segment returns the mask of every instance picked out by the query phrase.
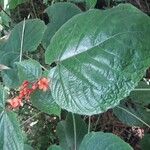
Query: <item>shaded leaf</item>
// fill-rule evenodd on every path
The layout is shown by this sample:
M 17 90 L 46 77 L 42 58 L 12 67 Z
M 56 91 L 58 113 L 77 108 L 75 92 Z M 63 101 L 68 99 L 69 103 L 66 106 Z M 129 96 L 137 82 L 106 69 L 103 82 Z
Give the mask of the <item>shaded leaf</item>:
M 3 150 L 23 150 L 24 148 L 23 139 L 19 126 L 18 122 L 16 118 L 16 116 L 13 112 L 9 112 L 3 111 L 2 113 L 1 111 L 0 118 L 0 149 Z
M 150 134 L 145 134 L 143 139 L 140 141 L 140 145 L 142 150 L 149 150 L 150 146 Z
M 46 13 L 48 14 L 50 21 L 50 22 L 47 26 L 47 28 L 44 34 L 44 36 L 42 42 L 45 48 L 46 47 L 49 45 L 50 41 L 53 36 L 62 25 L 75 15 L 81 12 L 81 10 L 73 4 L 72 3 L 64 2 L 58 2 L 60 3 L 56 3 L 50 6 L 46 9 Z
M 97 0 L 85 0 L 86 4 L 86 7 L 89 9 L 94 8 L 97 2 Z
M 59 146 L 57 145 L 53 145 L 51 146 L 46 150 L 61 150 L 63 149 Z
M 3 82 L 5 85 L 6 86 L 10 88 L 14 88 L 19 86 L 20 84 L 18 76 L 18 73 L 16 68 L 12 69 L 10 69 L 8 70 L 2 71 L 2 76 Z
M 138 85 L 135 89 L 136 90 L 133 90 L 130 94 L 130 98 L 135 102 L 139 103 L 141 105 L 145 106 L 149 104 L 150 104 L 150 85 L 147 85 L 145 82 L 141 81 L 140 81 Z
M 84 137 L 84 138 L 80 146 L 79 150 L 133 150 L 131 146 L 115 135 L 111 133 L 96 132 L 92 132 L 88 134 Z
M 143 123 L 136 118 L 137 117 L 144 121 L 146 123 L 150 125 L 150 110 L 145 106 L 141 105 L 141 104 L 134 101 L 129 100 L 126 100 L 122 101 L 120 105 L 119 105 L 122 109 L 121 109 L 117 107 L 114 108 L 113 111 L 118 118 L 120 120 L 124 123 L 131 126 L 143 126 Z M 124 111 L 123 108 L 124 109 L 126 109 Z M 132 113 L 133 115 L 130 114 Z M 126 110 L 128 110 L 126 111 L 125 111 Z M 129 112 L 131 113 L 128 113 Z M 136 116 L 133 116 L 134 115 Z
M 8 96 L 6 89 L 0 84 L 0 114 L 1 112 L 5 107 L 5 103 Z
M 30 60 L 25 60 L 21 62 L 17 62 L 16 64 L 18 69 L 18 75 L 20 82 L 21 83 L 26 80 L 31 81 L 31 82 L 36 80 L 40 78 L 42 75 L 42 70 L 39 62 L 35 61 L 36 60 L 28 59 Z
M 61 121 L 58 123 L 56 131 L 60 141 L 60 145 L 63 149 L 67 150 L 71 150 L 74 149 L 74 130 L 72 114 L 68 114 L 70 115 L 67 115 L 67 117 L 65 121 Z M 80 116 L 76 115 L 75 114 L 76 129 L 77 139 L 76 137 L 77 141 L 77 149 L 78 149 L 81 142 L 84 136 L 87 132 L 87 127 L 86 123 L 82 120 Z
M 31 145 L 25 144 L 24 145 L 24 150 L 34 150 L 33 147 L 29 146 Z
M 56 103 L 53 98 L 52 99 L 51 92 L 49 91 L 45 92 L 41 91 L 36 91 L 31 97 L 31 101 L 33 105 L 43 112 L 44 112 L 48 114 L 53 114 L 59 116 L 60 116 L 61 110 L 61 109 Z

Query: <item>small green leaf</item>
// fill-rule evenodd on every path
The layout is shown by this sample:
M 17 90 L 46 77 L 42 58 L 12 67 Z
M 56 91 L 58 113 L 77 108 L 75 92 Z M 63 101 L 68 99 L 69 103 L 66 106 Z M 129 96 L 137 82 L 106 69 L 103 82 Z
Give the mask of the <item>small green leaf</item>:
M 25 144 L 24 145 L 24 150 L 34 150 L 33 147 L 29 146 L 31 145 Z
M 59 146 L 57 145 L 53 145 L 51 146 L 46 150 L 61 150 L 63 149 Z
M 94 8 L 97 2 L 97 0 L 85 0 L 87 9 L 89 9 Z
M 8 4 L 10 9 L 15 9 L 13 8 L 17 7 L 17 5 L 30 1 L 28 0 L 9 0 L 10 2 Z
M 29 51 L 31 52 L 36 50 L 42 39 L 44 32 L 46 28 L 44 22 L 39 19 L 32 19 L 30 20 L 26 20 L 25 23 L 25 28 L 24 33 L 23 33 L 22 32 L 23 28 L 23 23 L 24 21 L 21 22 L 15 26 L 8 40 L 7 44 L 9 44 L 7 48 L 7 50 L 18 51 L 20 52 L 21 42 L 21 40 L 22 34 L 24 34 L 23 37 L 23 51 Z
M 18 69 L 18 75 L 20 83 L 21 83 L 26 80 L 31 81 L 31 82 L 36 80 L 40 78 L 42 75 L 42 70 L 40 65 L 41 64 L 36 61 L 31 59 L 28 60 L 25 60 L 21 62 L 17 62 L 16 64 Z
M 150 85 L 147 85 L 145 82 L 141 81 L 140 81 L 137 87 L 130 93 L 130 97 L 133 101 L 138 103 L 144 106 L 150 104 Z
M 146 134 L 145 133 L 144 138 L 142 138 L 141 142 L 140 140 L 140 145 L 142 150 L 149 150 L 150 146 L 150 134 Z
M 2 76 L 3 82 L 5 85 L 6 86 L 10 88 L 15 88 L 19 86 L 20 84 L 18 76 L 17 72 L 18 74 L 18 72 L 16 68 L 12 69 L 2 71 Z
M 3 150 L 24 150 L 23 138 L 20 130 L 18 120 L 17 122 L 16 116 L 13 112 L 9 112 L 3 111 L 2 113 L 1 111 L 0 118 L 0 149 Z
M 118 118 L 120 120 L 124 123 L 131 126 L 143 126 L 143 121 L 150 126 L 150 111 L 147 107 L 142 105 L 141 103 L 136 103 L 138 102 L 131 100 L 133 99 L 126 99 L 120 103 L 119 107 L 115 107 L 113 110 L 113 111 Z M 120 109 L 120 107 L 122 108 L 124 109 Z M 142 121 L 142 122 L 140 121 L 141 119 Z
M 61 109 L 56 103 L 53 99 L 51 95 L 51 92 L 49 91 L 45 92 L 41 91 L 37 91 L 32 95 L 31 96 L 31 101 L 33 105 L 43 112 L 47 113 L 48 114 L 53 114 L 59 116 L 60 116 L 61 110 Z
M 72 114 L 70 113 L 67 117 L 65 121 L 61 121 L 58 123 L 56 131 L 60 141 L 60 145 L 63 149 L 68 150 L 73 149 L 74 147 L 74 130 Z M 82 120 L 80 116 L 76 115 L 75 114 L 76 130 L 77 138 L 76 136 L 77 144 L 77 149 L 78 149 L 81 142 L 84 136 L 87 132 L 87 127 L 86 123 Z
M 80 146 L 79 150 L 133 150 L 131 146 L 115 135 L 111 133 L 96 132 L 92 132 L 88 134 L 84 137 L 84 138 Z
M 57 66 L 50 70 L 50 77 L 53 82 L 52 91 L 52 96 L 58 105 L 62 108 L 75 113 L 87 115 L 91 115 L 101 113 L 118 105 L 121 100 L 129 95 L 129 94 L 137 85 L 145 73 L 145 70 L 150 66 L 150 49 L 149 51 L 150 43 L 149 41 L 150 37 L 150 18 L 132 5 L 128 4 L 123 4 L 108 10 L 96 10 L 94 9 L 77 15 L 72 18 L 61 27 L 53 37 L 50 44 L 45 53 L 46 63 L 50 64 L 56 61 Z
M 42 42 L 44 47 L 47 47 L 50 43 L 50 41 L 53 36 L 62 25 L 66 22 L 72 17 L 77 14 L 81 12 L 81 10 L 73 4 L 72 3 L 64 2 L 58 2 L 60 3 L 56 3 L 50 6 L 46 9 L 46 13 L 48 14 L 50 21 L 50 22 L 47 26 L 47 28 L 44 34 L 44 36 Z
M 7 65 L 5 66 L 11 67 L 11 70 L 9 70 L 3 71 L 3 75 L 2 76 L 3 80 L 8 87 L 13 88 L 17 87 L 19 82 L 18 83 L 18 78 L 16 69 L 14 65 L 14 62 L 18 62 L 21 55 L 21 41 L 23 41 L 22 44 L 22 49 L 23 53 L 28 51 L 31 52 L 36 50 L 42 39 L 44 32 L 46 28 L 44 22 L 38 19 L 33 19 L 29 20 L 26 20 L 25 23 L 25 29 L 23 33 L 23 22 L 21 22 L 15 26 L 13 30 L 10 35 L 8 40 L 2 43 L 0 43 L 0 64 Z
M 1 112 L 5 107 L 5 103 L 8 96 L 6 89 L 0 84 L 0 114 Z

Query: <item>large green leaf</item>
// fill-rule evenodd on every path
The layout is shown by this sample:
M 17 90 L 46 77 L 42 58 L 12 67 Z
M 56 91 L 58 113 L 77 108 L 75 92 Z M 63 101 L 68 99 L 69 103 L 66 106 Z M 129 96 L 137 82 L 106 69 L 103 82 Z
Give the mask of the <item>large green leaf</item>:
M 25 60 L 21 62 L 17 62 L 16 64 L 18 69 L 18 75 L 20 82 L 21 83 L 26 80 L 31 81 L 31 82 L 36 80 L 40 78 L 42 75 L 42 69 L 39 62 L 35 61 L 36 60 L 28 59 L 30 60 Z
M 74 148 L 74 132 L 73 119 L 72 114 L 68 114 L 70 115 L 67 115 L 67 117 L 65 121 L 60 121 L 57 126 L 57 130 L 56 131 L 59 138 L 60 144 L 61 147 L 65 150 L 73 150 Z M 84 136 L 87 132 L 87 127 L 86 123 L 82 120 L 80 116 L 76 115 L 75 116 L 76 132 L 77 136 L 76 134 L 77 150 L 79 149 L 79 146 Z
M 150 50 L 149 52 L 150 44 L 149 40 L 150 38 L 150 18 L 133 6 L 128 4 L 123 4 L 108 10 L 91 10 L 75 16 L 62 26 L 53 37 L 49 46 L 46 51 L 45 58 L 46 56 L 46 63 L 50 64 L 55 61 L 57 66 L 50 71 L 50 77 L 53 83 L 52 90 L 52 95 L 55 100 L 62 108 L 75 113 L 91 115 L 103 112 L 119 104 L 120 100 L 129 95 L 130 91 L 134 89 L 137 84 L 142 77 L 144 72 L 150 64 Z
M 32 95 L 31 96 L 31 101 L 33 105 L 43 112 L 47 113 L 48 114 L 54 114 L 58 116 L 60 116 L 61 110 L 61 109 L 56 103 L 53 99 L 51 95 L 51 92 L 49 91 L 45 92 L 41 91 L 37 91 Z
M 42 42 L 45 48 L 46 47 L 49 45 L 51 39 L 58 29 L 67 21 L 72 17 L 77 14 L 81 12 L 81 10 L 73 4 L 72 3 L 64 2 L 61 2 L 54 4 L 50 6 L 46 9 L 46 13 L 48 14 L 50 21 L 50 22 L 47 26 L 47 28 L 44 34 Z
M 96 132 L 92 132 L 88 134 L 84 137 L 84 138 L 80 146 L 79 150 L 133 150 L 131 146 L 115 135 L 111 133 Z
M 0 115 L 0 149 L 3 150 L 23 150 L 24 148 L 23 140 L 19 126 L 18 122 L 16 118 L 16 115 L 12 112 L 7 112 L 4 110 Z

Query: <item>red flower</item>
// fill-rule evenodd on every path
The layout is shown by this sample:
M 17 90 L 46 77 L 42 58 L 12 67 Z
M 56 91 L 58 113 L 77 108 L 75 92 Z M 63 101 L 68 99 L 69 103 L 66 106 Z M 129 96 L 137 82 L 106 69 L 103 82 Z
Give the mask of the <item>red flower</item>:
M 49 80 L 46 78 L 41 78 L 38 82 L 38 87 L 40 90 L 47 91 L 49 87 Z
M 22 99 L 17 96 L 17 97 L 14 98 L 9 100 L 8 102 L 11 106 L 12 108 L 16 108 L 22 106 L 23 106 Z
M 32 88 L 32 90 L 36 90 L 38 87 L 37 81 L 36 83 L 33 83 Z

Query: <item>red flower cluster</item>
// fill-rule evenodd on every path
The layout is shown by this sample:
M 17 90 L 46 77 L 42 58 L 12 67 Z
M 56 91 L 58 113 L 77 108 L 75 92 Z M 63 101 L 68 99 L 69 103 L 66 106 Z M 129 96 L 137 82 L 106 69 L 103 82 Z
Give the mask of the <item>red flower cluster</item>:
M 19 95 L 14 98 L 8 100 L 8 102 L 11 106 L 12 108 L 16 108 L 22 106 L 23 106 L 23 100 L 29 101 L 30 100 L 30 96 L 35 90 L 39 89 L 44 91 L 44 92 L 48 90 L 49 86 L 49 80 L 46 78 L 42 78 L 37 81 L 33 83 L 32 83 L 28 81 L 27 80 L 23 82 L 24 83 L 20 86 L 19 91 L 20 89 L 19 94 Z

